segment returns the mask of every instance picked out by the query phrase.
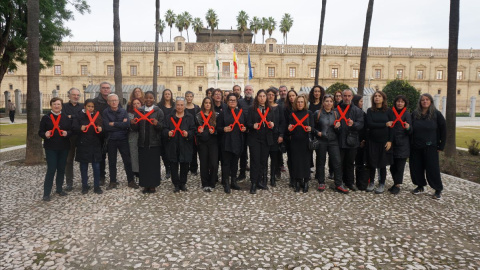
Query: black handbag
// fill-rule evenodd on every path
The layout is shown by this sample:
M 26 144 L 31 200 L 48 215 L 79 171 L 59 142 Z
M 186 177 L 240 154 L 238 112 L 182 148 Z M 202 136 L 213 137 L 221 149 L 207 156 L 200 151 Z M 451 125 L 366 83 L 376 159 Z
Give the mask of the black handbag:
M 316 150 L 319 148 L 320 144 L 320 140 L 317 139 L 315 135 L 314 137 L 311 133 L 309 136 L 309 148 L 311 151 Z
M 352 147 L 357 147 L 359 146 L 359 142 L 358 135 L 356 132 L 352 132 L 350 130 L 347 134 L 346 141 L 347 146 Z

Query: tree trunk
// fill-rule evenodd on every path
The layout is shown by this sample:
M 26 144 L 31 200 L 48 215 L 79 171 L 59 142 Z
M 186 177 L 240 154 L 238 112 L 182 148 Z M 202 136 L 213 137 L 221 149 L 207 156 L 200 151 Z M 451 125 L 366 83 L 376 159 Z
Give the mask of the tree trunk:
M 450 3 L 449 30 L 449 38 L 447 82 L 446 123 L 448 127 L 447 132 L 445 152 L 446 157 L 452 157 L 456 155 L 456 100 L 457 80 L 458 50 L 459 22 L 459 5 L 460 0 L 451 0 Z
M 43 155 L 42 140 L 38 135 L 38 131 L 40 127 L 40 112 L 41 106 L 40 101 L 39 78 L 40 65 L 39 54 L 39 43 L 40 39 L 39 28 L 39 15 L 40 13 L 38 0 L 28 0 L 27 5 L 28 13 L 27 34 L 28 38 L 27 59 L 27 99 L 26 103 L 27 111 L 27 142 L 25 158 L 25 165 L 31 165 L 43 162 Z
M 371 22 L 373 10 L 374 0 L 369 0 L 369 2 L 366 17 L 366 21 L 365 25 L 363 43 L 361 55 L 360 66 L 359 76 L 358 83 L 358 90 L 357 94 L 359 95 L 363 95 L 365 82 L 366 70 L 367 57 L 370 31 Z
M 321 19 L 320 24 L 319 37 L 317 47 L 316 63 L 315 72 L 315 76 L 314 85 L 318 85 L 319 73 L 320 62 L 321 48 L 322 41 L 323 35 L 323 31 L 325 15 L 326 7 L 326 0 L 322 0 L 322 4 Z
M 187 41 L 189 44 L 189 38 L 188 29 L 186 29 L 187 37 Z
M 115 88 L 115 92 L 118 96 L 120 104 L 125 105 L 123 98 L 122 85 L 121 52 L 120 24 L 119 13 L 119 0 L 114 0 L 113 3 L 114 21 L 113 25 L 114 33 L 114 67 L 115 65 L 114 74 Z
M 160 20 L 160 15 L 159 11 L 160 7 L 160 0 L 156 0 L 156 17 L 155 38 L 154 60 L 153 75 L 153 89 L 155 100 L 157 97 L 157 83 L 158 75 L 157 77 L 158 69 L 158 54 L 159 32 L 158 28 L 159 26 L 158 24 Z

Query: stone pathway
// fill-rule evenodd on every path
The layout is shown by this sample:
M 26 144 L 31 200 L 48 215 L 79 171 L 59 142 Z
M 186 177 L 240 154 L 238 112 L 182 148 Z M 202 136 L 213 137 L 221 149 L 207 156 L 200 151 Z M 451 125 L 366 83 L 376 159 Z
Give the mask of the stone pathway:
M 313 186 L 307 194 L 293 192 L 288 186 L 286 174 L 282 175 L 278 187 L 252 195 L 248 193 L 246 180 L 240 183 L 244 190 L 227 195 L 220 187 L 210 194 L 201 191 L 199 176 L 189 176 L 188 191 L 174 194 L 171 181 L 163 181 L 156 194 L 143 195 L 139 190 L 127 189 L 123 169 L 119 171 L 121 187 L 98 196 L 92 192 L 86 195 L 81 195 L 78 166 L 75 167 L 76 187 L 67 197 L 52 196 L 52 201 L 46 203 L 41 201 L 46 166 L 21 167 L 6 165 L 5 161 L 21 158 L 25 150 L 18 150 L 0 154 L 0 194 L 1 198 L 0 231 L 0 268 L 5 269 L 266 269 L 480 269 L 480 185 L 453 177 L 443 176 L 445 188 L 441 201 L 430 199 L 431 189 L 426 194 L 414 196 L 408 192 L 413 188 L 408 174 L 400 194 L 396 196 L 387 193 L 379 195 L 358 191 L 345 196 L 330 190 L 320 193 Z M 393 182 L 389 175 L 387 187 Z

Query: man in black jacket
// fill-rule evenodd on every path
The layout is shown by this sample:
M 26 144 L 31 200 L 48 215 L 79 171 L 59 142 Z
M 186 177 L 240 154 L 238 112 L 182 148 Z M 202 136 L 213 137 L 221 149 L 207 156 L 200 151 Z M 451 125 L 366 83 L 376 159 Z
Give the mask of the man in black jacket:
M 244 93 L 245 97 L 238 100 L 238 107 L 242 109 L 246 120 L 247 118 L 248 120 L 248 113 L 249 109 L 253 104 L 254 99 L 253 94 L 253 86 L 251 85 L 246 85 L 244 89 Z M 242 180 L 246 178 L 246 171 L 250 169 L 247 165 L 248 159 L 248 148 L 246 143 L 243 146 L 243 150 L 240 157 L 240 172 L 238 177 L 237 180 Z M 246 142 L 248 137 L 248 129 L 244 134 L 244 141 Z
M 76 88 L 71 88 L 68 92 L 69 102 L 63 104 L 62 110 L 62 114 L 67 115 L 72 125 L 74 120 L 78 114 L 84 107 L 83 103 L 78 103 L 80 96 L 80 91 Z M 73 188 L 73 165 L 75 156 L 77 135 L 72 135 L 70 138 L 70 149 L 67 158 L 66 169 L 65 167 L 66 186 L 65 191 L 71 191 Z

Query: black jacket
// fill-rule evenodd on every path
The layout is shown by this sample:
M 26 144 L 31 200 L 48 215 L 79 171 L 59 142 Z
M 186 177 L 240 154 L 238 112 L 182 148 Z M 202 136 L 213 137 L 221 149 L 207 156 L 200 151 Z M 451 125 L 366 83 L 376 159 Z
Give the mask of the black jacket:
M 198 127 L 203 125 L 204 121 L 202 117 L 201 112 L 197 112 L 195 122 L 197 128 L 196 129 L 196 140 L 197 144 L 201 144 L 209 142 L 212 142 L 212 140 L 217 141 L 217 131 L 215 126 L 213 126 L 214 130 L 213 134 L 210 133 L 209 128 L 206 124 L 202 133 L 198 133 Z M 217 114 L 213 111 L 211 111 L 212 113 L 211 119 L 215 119 Z M 203 117 L 208 118 L 208 114 Z
M 338 136 L 339 130 L 334 128 L 334 122 L 338 117 L 338 113 L 334 108 L 329 112 L 327 112 L 323 109 L 317 110 L 314 114 L 313 118 L 315 124 L 313 128 L 313 132 L 318 139 L 319 139 L 321 143 L 326 143 L 338 140 Z M 321 136 L 319 138 L 318 133 L 321 132 Z
M 257 110 L 255 110 L 253 106 L 251 106 L 247 115 L 247 119 L 246 124 L 248 131 L 249 129 L 248 142 L 249 146 L 254 140 L 260 141 L 265 140 L 269 146 L 273 145 L 274 141 L 273 140 L 273 128 L 270 128 L 263 122 L 258 130 L 254 128 L 254 123 L 261 123 L 261 118 Z M 274 112 L 271 107 L 266 117 L 267 122 L 274 122 L 275 118 L 274 116 Z M 265 111 L 263 114 L 266 113 L 266 108 Z
M 126 110 L 119 107 L 116 112 L 109 108 L 105 109 L 102 115 L 103 121 L 103 125 L 104 129 L 110 140 L 128 140 L 128 133 L 130 126 L 130 122 Z M 110 122 L 114 122 L 114 125 L 112 126 L 109 125 Z M 125 122 L 124 119 L 128 119 Z
M 195 131 L 195 123 L 194 118 L 190 113 L 185 112 L 180 125 L 180 129 L 188 132 L 188 137 L 183 137 L 181 133 L 177 131 L 174 137 L 169 137 L 168 135 L 169 131 L 175 130 L 175 126 L 171 120 L 172 117 L 177 124 L 179 121 L 179 119 L 176 115 L 176 111 L 174 111 L 164 119 L 164 124 L 163 135 L 166 139 L 165 151 L 168 161 L 173 162 L 187 163 L 191 162 L 193 154 L 193 142 Z
M 102 127 L 102 131 L 96 134 L 94 126 L 89 126 L 87 132 L 83 132 L 80 127 L 83 125 L 89 125 L 90 121 L 86 113 L 82 111 L 79 111 L 73 121 L 73 130 L 78 136 L 76 142 L 76 149 L 75 160 L 79 162 L 87 163 L 96 162 L 100 162 L 102 159 L 102 152 L 101 137 L 103 133 L 103 129 L 100 114 L 95 123 L 97 127 Z M 92 119 L 95 114 L 91 114 Z
M 62 108 L 62 113 L 70 117 L 68 118 L 72 121 L 72 125 L 74 120 L 84 108 L 84 104 L 82 103 L 76 103 L 78 104 L 74 106 L 72 103 L 68 102 L 67 103 L 63 103 Z
M 46 138 L 45 133 L 50 130 L 52 130 L 54 126 L 52 121 L 49 115 L 53 115 L 51 111 L 42 117 L 40 124 L 40 128 L 38 132 L 39 136 L 45 140 L 43 145 L 45 149 L 54 150 L 66 150 L 70 148 L 70 142 L 69 138 L 72 134 L 71 127 L 71 122 L 68 117 L 62 113 L 57 116 L 54 115 L 54 119 L 56 120 L 60 117 L 59 125 L 59 129 L 67 131 L 67 136 L 60 136 L 58 130 L 55 130 L 53 134 L 50 138 Z
M 402 124 L 398 120 L 392 129 L 393 135 L 393 154 L 395 158 L 408 158 L 410 154 L 410 136 L 413 130 L 412 125 L 412 121 L 411 114 L 406 110 L 402 117 L 401 116 L 402 121 L 406 122 L 411 126 L 408 130 L 403 128 Z M 390 117 L 395 120 L 396 118 L 393 112 L 395 108 L 388 112 L 391 114 Z M 397 111 L 399 115 L 401 111 Z
M 386 126 L 386 122 L 393 121 L 393 114 L 389 108 L 385 111 L 375 111 L 370 108 L 367 111 L 366 123 L 366 127 L 368 130 L 368 140 L 374 142 L 380 143 L 393 142 L 393 133 L 392 129 Z
M 357 148 L 359 145 L 359 132 L 361 132 L 364 127 L 364 114 L 362 110 L 353 104 L 351 104 L 349 109 L 345 117 L 352 120 L 353 124 L 350 128 L 342 118 L 341 125 L 339 129 L 339 144 L 340 148 Z M 338 105 L 341 109 L 344 112 L 347 106 L 342 102 Z M 348 141 L 352 143 L 347 144 L 347 137 L 350 136 L 351 141 Z M 338 111 L 340 119 L 340 111 Z
M 153 108 L 154 112 L 147 118 L 151 119 L 155 119 L 159 122 L 154 126 L 149 122 L 145 120 L 141 120 L 136 124 L 131 124 L 131 129 L 139 132 L 138 139 L 138 147 L 147 148 L 152 147 L 156 147 L 161 145 L 161 133 L 164 122 L 164 115 L 162 110 L 159 107 L 155 106 Z M 145 106 L 143 106 L 137 110 L 141 113 L 145 115 L 147 113 L 145 110 Z M 135 112 L 136 119 L 141 117 Z
M 434 146 L 439 150 L 443 151 L 446 143 L 446 121 L 441 112 L 437 110 L 433 117 L 429 119 L 425 116 L 421 116 L 417 119 L 414 114 L 412 117 L 412 147 L 419 149 L 424 148 L 428 146 Z
M 239 155 L 243 152 L 244 139 L 243 132 L 241 132 L 237 124 L 236 124 L 231 132 L 224 132 L 224 127 L 234 123 L 234 119 L 231 110 L 228 109 L 221 112 L 217 118 L 217 132 L 221 135 L 221 147 L 222 151 L 230 152 Z M 239 123 L 245 125 L 245 116 L 243 111 L 239 118 Z M 240 110 L 238 107 L 234 111 L 237 116 Z

